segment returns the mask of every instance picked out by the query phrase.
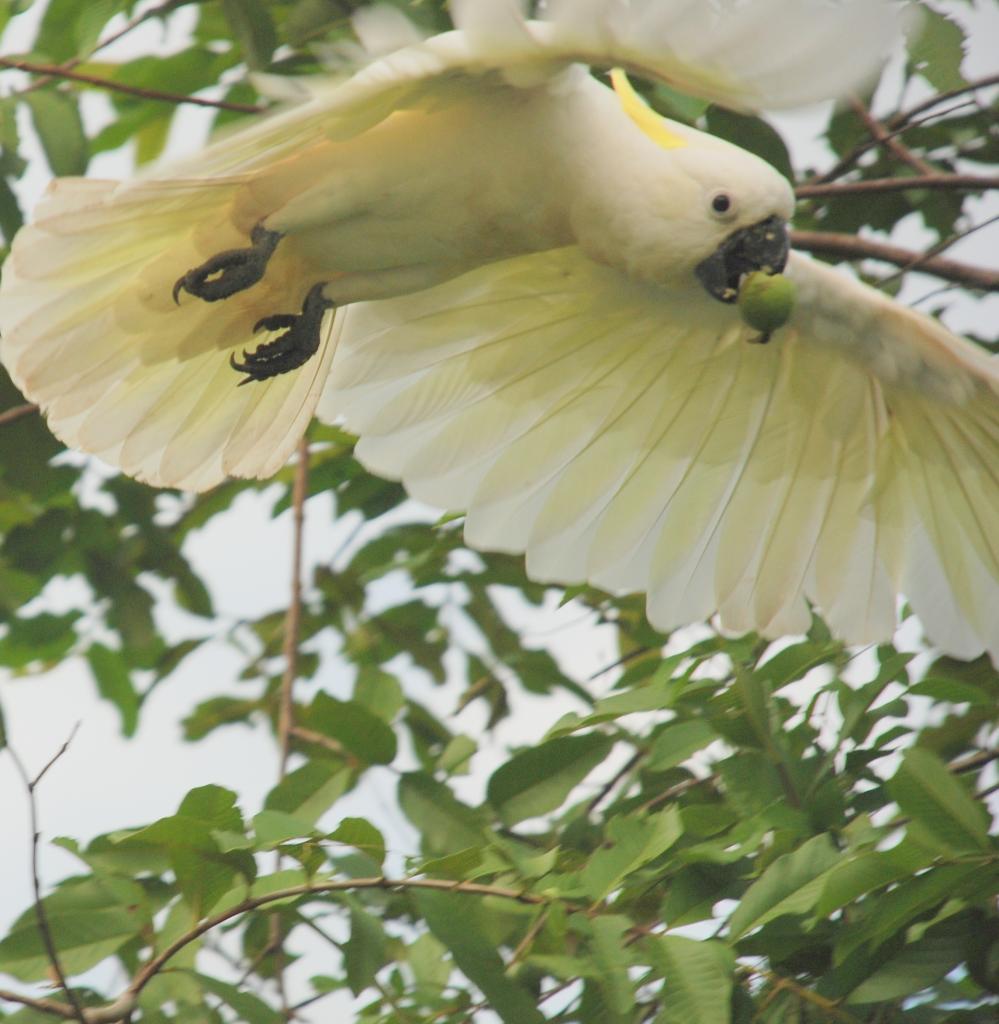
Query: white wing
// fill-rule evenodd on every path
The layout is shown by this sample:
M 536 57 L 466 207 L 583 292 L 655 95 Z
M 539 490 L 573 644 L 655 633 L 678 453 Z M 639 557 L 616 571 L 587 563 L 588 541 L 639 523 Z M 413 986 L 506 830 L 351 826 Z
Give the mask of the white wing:
M 251 334 L 257 320 L 276 313 L 295 313 L 309 284 L 328 279 L 301 253 L 280 245 L 262 283 L 221 303 L 169 300 L 174 280 L 221 249 L 244 246 L 252 226 L 301 195 L 317 193 L 320 211 L 339 184 L 315 188 L 330 172 L 329 152 L 339 142 L 357 137 L 400 109 L 431 109 L 461 102 L 504 76 L 516 84 L 553 80 L 570 60 L 624 64 L 688 90 L 740 107 L 789 105 L 846 88 L 875 65 L 894 28 L 894 7 L 882 0 L 834 4 L 763 0 L 718 12 L 714 4 L 644 0 L 553 5 L 551 20 L 528 22 L 509 1 L 465 0 L 455 10 L 463 31 L 446 33 L 378 59 L 348 80 L 322 85 L 306 102 L 220 141 L 192 160 L 154 170 L 126 184 L 69 179 L 58 182 L 38 207 L 34 222 L 17 235 L 0 284 L 0 355 L 18 387 L 44 410 L 53 431 L 67 444 L 101 456 L 131 474 L 158 485 L 205 489 L 229 475 L 267 476 L 284 462 L 310 417 L 333 350 L 327 338 L 321 354 L 296 371 L 239 389 L 227 357 L 268 339 Z M 400 39 L 399 26 L 373 20 L 364 27 L 371 47 L 379 49 L 378 33 Z M 849 60 L 841 60 L 848 36 L 852 40 Z
M 528 574 L 539 581 L 592 583 L 614 592 L 647 591 L 649 620 L 664 630 L 720 612 L 725 627 L 773 636 L 804 631 L 810 623 L 808 599 L 818 605 L 838 635 L 858 644 L 891 635 L 899 592 L 909 597 L 937 645 L 963 658 L 999 648 L 999 383 L 996 363 L 930 321 L 801 256 L 792 261 L 801 294 L 794 321 L 767 345 L 752 344 L 735 311 L 698 293 L 642 287 L 568 249 L 488 266 L 424 293 L 349 309 L 321 415 L 342 413 L 361 437 L 356 454 L 374 472 L 402 480 L 414 497 L 448 509 L 467 509 L 466 536 L 472 547 L 526 553 Z

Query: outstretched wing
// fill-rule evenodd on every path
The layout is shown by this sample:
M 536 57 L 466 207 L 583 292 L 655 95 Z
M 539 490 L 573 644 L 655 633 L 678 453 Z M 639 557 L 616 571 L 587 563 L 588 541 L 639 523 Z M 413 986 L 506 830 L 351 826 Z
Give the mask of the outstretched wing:
M 350 79 L 321 85 L 300 105 L 220 140 L 190 160 L 154 169 L 128 184 L 61 179 L 39 205 L 34 222 L 16 236 L 0 285 L 0 355 L 18 387 L 44 410 L 51 428 L 66 444 L 99 455 L 127 472 L 157 485 L 204 489 L 231 475 L 267 476 L 285 462 L 311 415 L 333 348 L 324 341 L 321 355 L 295 371 L 239 389 L 227 359 L 265 340 L 252 333 L 256 322 L 277 313 L 295 313 L 307 288 L 325 277 L 303 257 L 280 245 L 261 284 L 217 304 L 186 300 L 177 309 L 169 296 L 178 277 L 224 248 L 245 246 L 251 227 L 329 175 L 329 145 L 358 136 L 400 109 L 430 110 L 462 101 L 496 81 L 542 84 L 573 60 L 623 64 L 734 106 L 785 105 L 813 98 L 815 82 L 824 94 L 840 92 L 876 64 L 892 30 L 891 4 L 863 0 L 832 6 L 795 0 L 762 0 L 719 12 L 714 4 L 645 0 L 552 4 L 550 21 L 529 21 L 507 0 L 466 0 L 455 7 L 459 30 L 404 47 L 370 64 Z M 366 35 L 378 50 L 378 22 L 371 21 Z M 850 60 L 840 59 L 850 38 Z
M 696 292 L 643 287 L 569 249 L 488 266 L 422 294 L 350 308 L 320 415 L 342 413 L 360 438 L 356 454 L 374 472 L 402 480 L 413 496 L 440 507 L 467 510 L 466 537 L 473 547 L 526 553 L 528 575 L 543 582 L 589 582 L 614 592 L 647 591 L 649 620 L 665 630 L 720 612 L 724 627 L 774 636 L 806 630 L 811 600 L 849 643 L 882 639 L 894 626 L 898 593 L 908 596 L 936 644 L 963 658 L 999 648 L 999 378 L 995 362 L 928 319 L 890 303 L 876 292 L 800 256 L 791 264 L 801 295 L 792 323 L 765 345 L 754 344 L 735 311 Z

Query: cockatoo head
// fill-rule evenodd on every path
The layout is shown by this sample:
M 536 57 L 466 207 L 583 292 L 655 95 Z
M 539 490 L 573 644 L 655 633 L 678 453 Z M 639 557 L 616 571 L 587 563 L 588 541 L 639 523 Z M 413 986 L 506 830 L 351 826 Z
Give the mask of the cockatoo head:
M 669 219 L 679 218 L 696 279 L 713 299 L 730 304 L 736 300 L 740 283 L 746 275 L 761 269 L 771 274 L 782 272 L 789 254 L 788 222 L 794 210 L 794 196 L 790 185 L 773 167 L 754 155 L 713 136 L 687 129 L 688 144 L 669 153 L 682 184 L 670 198 Z
M 788 181 L 768 163 L 751 153 L 721 139 L 659 116 L 635 94 L 622 72 L 612 72 L 612 82 L 622 107 L 638 128 L 660 148 L 658 180 L 645 191 L 652 229 L 657 221 L 670 227 L 669 252 L 683 254 L 683 273 L 692 272 L 706 291 L 714 298 L 725 303 L 735 302 L 742 277 L 759 269 L 774 274 L 783 270 L 789 253 L 787 224 L 794 210 L 794 193 Z

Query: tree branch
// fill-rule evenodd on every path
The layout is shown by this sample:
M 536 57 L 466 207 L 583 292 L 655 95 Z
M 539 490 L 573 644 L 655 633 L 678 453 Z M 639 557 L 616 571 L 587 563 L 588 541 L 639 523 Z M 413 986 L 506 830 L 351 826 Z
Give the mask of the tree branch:
M 27 403 L 10 408 L 0 413 L 0 426 L 7 424 L 25 416 L 39 411 L 39 407 L 33 403 Z
M 120 29 L 101 40 L 95 45 L 86 58 L 78 56 L 68 59 L 57 66 L 63 71 L 70 70 L 78 66 L 91 56 L 127 35 L 140 25 L 154 17 L 166 15 L 178 7 L 182 6 L 188 0 L 167 0 L 157 6 L 149 9 L 133 18 Z M 18 96 L 41 88 L 53 82 L 56 76 L 50 75 L 43 75 L 18 92 Z
M 86 1024 L 117 1024 L 125 1019 L 134 1011 L 136 1004 L 135 997 L 130 993 L 125 993 L 114 1002 L 102 1007 L 82 1008 L 82 1018 Z M 66 1020 L 80 1020 L 71 1007 L 53 1000 L 35 998 L 6 990 L 0 989 L 0 999 L 22 1005 L 43 1013 Z
M 873 139 L 880 143 L 900 161 L 907 164 L 921 174 L 934 174 L 938 173 L 933 166 L 915 154 L 895 135 L 888 130 L 868 109 L 860 99 L 853 97 L 850 101 L 850 106 L 856 114 L 865 124 Z
M 69 985 L 54 942 L 43 900 L 38 858 L 38 849 L 40 836 L 37 801 L 35 793 L 37 787 L 51 767 L 65 754 L 79 727 L 77 722 L 66 740 L 34 778 L 29 777 L 25 766 L 12 746 L 7 747 L 16 769 L 24 784 L 29 803 L 30 826 L 32 835 L 31 850 L 31 867 L 34 907 L 38 928 L 50 965 L 70 1005 L 67 1019 L 76 1020 L 81 1024 L 87 1024 L 82 1007 L 74 991 Z
M 228 909 L 204 920 L 171 943 L 137 972 L 127 990 L 134 998 L 176 953 L 207 932 L 233 918 L 272 903 L 302 896 L 370 889 L 398 892 L 417 889 L 425 889 L 473 895 L 490 896 L 536 906 L 548 905 L 556 900 L 552 897 L 537 895 L 525 891 L 479 883 L 441 879 L 394 879 L 381 876 L 337 881 L 310 883 L 275 891 L 259 897 L 251 897 Z
M 166 102 L 177 105 L 188 104 L 245 113 L 258 113 L 265 109 L 257 105 L 244 104 L 221 100 L 213 100 L 195 96 L 171 93 L 131 86 L 111 80 L 77 72 L 58 65 L 42 64 L 10 57 L 0 57 L 0 67 L 4 67 L 47 76 L 51 79 L 65 79 L 120 93 L 145 99 Z
M 361 763 L 357 757 L 350 752 L 337 740 L 324 734 L 293 724 L 289 730 L 290 736 L 303 742 L 320 746 L 342 758 L 350 768 L 359 768 Z
M 914 126 L 916 117 L 949 99 L 992 85 L 999 84 L 999 75 L 992 75 L 974 81 L 956 89 L 937 94 L 905 111 L 896 113 L 883 125 L 877 121 L 879 131 L 875 130 L 865 116 L 861 115 L 872 137 L 856 146 L 842 157 L 833 167 L 812 179 L 816 183 L 826 183 L 835 180 L 855 165 L 859 158 L 872 149 L 880 145 L 885 145 L 889 148 L 893 148 L 894 140 L 908 128 Z
M 918 270 L 968 287 L 988 291 L 999 291 L 999 271 L 974 266 L 943 258 L 923 254 L 892 245 L 873 241 L 850 234 L 808 231 L 791 231 L 792 246 L 802 250 L 849 259 L 873 259 L 892 264 L 906 270 Z
M 894 130 L 910 122 L 917 116 L 950 99 L 990 86 L 999 85 L 999 74 L 994 74 L 974 80 L 960 87 L 937 94 L 917 104 L 905 111 L 899 112 L 887 120 L 887 128 Z
M 795 188 L 797 198 L 810 198 L 919 189 L 988 190 L 999 189 L 999 177 L 958 174 L 946 174 L 935 172 L 916 176 L 872 179 L 844 182 L 825 182 L 805 183 Z
M 309 448 L 307 439 L 303 436 L 298 446 L 292 496 L 293 532 L 291 595 L 284 626 L 283 654 L 285 665 L 281 686 L 278 720 L 278 736 L 280 751 L 280 780 L 286 776 L 293 731 L 293 689 L 297 673 L 302 611 L 302 569 L 304 522 L 304 506 L 308 488 Z
M 284 623 L 283 654 L 285 665 L 281 681 L 277 722 L 277 730 L 279 753 L 279 781 L 286 777 L 291 750 L 294 722 L 294 686 L 297 676 L 302 606 L 302 564 L 304 525 L 304 506 L 308 488 L 309 448 L 307 438 L 303 435 L 298 445 L 292 495 L 293 537 L 292 552 L 291 589 L 289 605 Z M 282 1010 L 287 1019 L 291 1020 L 291 1011 L 285 984 L 283 946 L 285 936 L 280 915 L 276 913 L 270 917 L 268 943 L 261 952 L 261 958 L 273 954 L 275 961 L 275 982 L 277 986 Z M 279 848 L 275 855 L 275 870 L 281 871 L 283 856 Z

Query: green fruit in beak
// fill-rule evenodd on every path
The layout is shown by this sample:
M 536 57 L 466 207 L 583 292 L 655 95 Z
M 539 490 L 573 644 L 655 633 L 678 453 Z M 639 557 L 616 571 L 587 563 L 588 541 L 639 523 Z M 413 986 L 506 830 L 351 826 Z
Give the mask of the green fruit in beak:
M 763 271 L 756 271 L 747 275 L 741 283 L 737 302 L 743 319 L 746 324 L 762 332 L 762 336 L 754 340 L 761 344 L 769 341 L 771 334 L 787 322 L 793 310 L 795 295 L 795 284 L 783 274 L 768 274 Z

